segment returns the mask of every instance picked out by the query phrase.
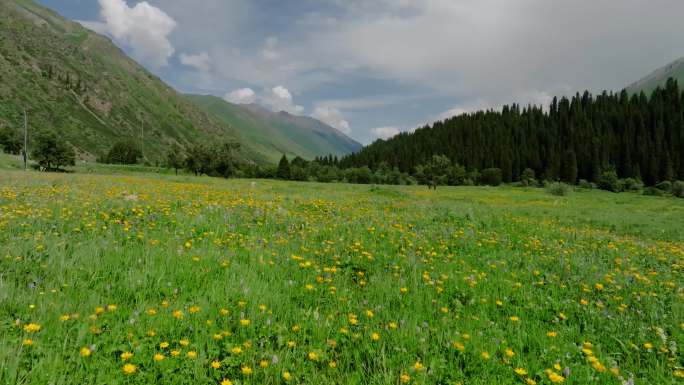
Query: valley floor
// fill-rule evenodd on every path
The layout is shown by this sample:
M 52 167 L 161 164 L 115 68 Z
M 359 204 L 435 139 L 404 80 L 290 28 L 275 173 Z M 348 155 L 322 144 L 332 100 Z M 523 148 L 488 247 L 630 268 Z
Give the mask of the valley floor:
M 189 176 L 48 174 L 0 171 L 0 383 L 5 384 L 546 384 L 624 384 L 676 384 L 684 380 L 684 200 L 597 191 L 575 192 L 566 197 L 550 196 L 540 189 L 463 187 L 456 188 L 390 187 L 195 178 Z

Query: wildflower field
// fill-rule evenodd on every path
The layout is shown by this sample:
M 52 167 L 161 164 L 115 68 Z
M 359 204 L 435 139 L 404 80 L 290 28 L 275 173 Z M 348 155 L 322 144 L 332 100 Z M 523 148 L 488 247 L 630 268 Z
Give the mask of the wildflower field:
M 575 192 L 565 198 L 548 195 L 542 189 L 474 188 L 375 187 L 141 175 L 135 176 L 55 175 L 0 171 L 0 384 L 680 384 L 684 377 L 684 200 L 593 191 Z

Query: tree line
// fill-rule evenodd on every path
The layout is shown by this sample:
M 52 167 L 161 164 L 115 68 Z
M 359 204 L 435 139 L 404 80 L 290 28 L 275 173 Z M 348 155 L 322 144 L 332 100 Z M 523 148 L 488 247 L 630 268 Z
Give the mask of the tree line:
M 402 133 L 388 140 L 379 140 L 359 151 L 339 160 L 339 168 L 368 167 L 372 170 L 388 166 L 413 176 L 419 176 L 420 170 L 430 163 L 434 155 L 444 155 L 452 164 L 465 169 L 466 174 L 476 177 L 484 170 L 500 169 L 502 181 L 506 183 L 523 181 L 525 171 L 534 173 L 540 179 L 575 184 L 582 180 L 598 184 L 605 172 L 615 172 L 618 178 L 632 178 L 650 186 L 666 181 L 684 180 L 684 96 L 675 80 L 669 79 L 664 88 L 658 88 L 648 97 L 643 93 L 630 95 L 625 91 L 616 94 L 604 92 L 596 97 L 587 92 L 569 98 L 554 98 L 547 111 L 537 106 L 521 107 L 515 104 L 503 107 L 500 111 L 487 110 L 462 115 L 418 129 L 411 133 Z
M 440 185 L 496 185 L 508 183 L 530 186 L 556 181 L 617 191 L 634 190 L 644 186 L 657 186 L 661 190 L 668 190 L 668 186 L 683 186 L 678 180 L 684 180 L 684 96 L 675 80 L 669 79 L 664 88 L 657 88 L 648 98 L 644 93 L 629 95 L 626 91 L 616 94 L 606 92 L 594 97 L 589 92 L 569 98 L 554 98 L 547 111 L 535 105 L 520 109 L 518 105 L 505 106 L 499 111 L 488 110 L 458 116 L 418 129 L 412 133 L 402 133 L 388 140 L 379 140 L 358 152 L 341 158 L 331 155 L 318 157 L 311 161 L 298 157 L 289 160 L 284 154 L 278 165 L 260 165 L 247 161 L 238 142 L 196 143 L 184 148 L 177 144 L 170 145 L 164 163 L 177 171 L 184 169 L 193 174 L 226 177 L 276 178 L 285 180 L 374 184 L 422 184 L 435 188 Z M 36 137 L 32 155 L 44 169 L 51 170 L 74 164 L 74 149 L 60 137 L 42 130 Z M 115 144 L 97 160 L 104 163 L 135 164 L 143 160 L 139 143 L 125 138 Z M 8 127 L 0 127 L 0 145 L 6 152 L 19 153 L 23 146 L 19 132 Z

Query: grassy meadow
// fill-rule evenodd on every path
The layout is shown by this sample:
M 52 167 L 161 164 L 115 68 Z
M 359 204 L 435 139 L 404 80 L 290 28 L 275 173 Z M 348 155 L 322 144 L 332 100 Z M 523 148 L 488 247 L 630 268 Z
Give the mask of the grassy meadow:
M 48 174 L 0 171 L 0 384 L 476 384 L 684 384 L 684 199 L 578 190 L 567 197 L 550 196 L 542 189 L 462 187 L 429 191 L 424 187 L 383 187 L 179 177 L 149 174 L 127 175 Z

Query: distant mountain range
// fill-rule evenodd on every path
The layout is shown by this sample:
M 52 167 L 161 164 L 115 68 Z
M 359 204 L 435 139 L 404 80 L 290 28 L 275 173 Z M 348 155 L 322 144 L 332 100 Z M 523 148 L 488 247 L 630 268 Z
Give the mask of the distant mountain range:
M 194 102 L 206 112 L 214 115 L 237 132 L 240 138 L 252 148 L 272 162 L 276 162 L 283 154 L 293 157 L 297 155 L 311 160 L 318 155 L 343 155 L 360 150 L 362 145 L 330 126 L 312 118 L 292 115 L 286 112 L 273 112 L 256 104 L 236 105 L 214 96 L 188 95 L 188 98 Z
M 199 141 L 239 140 L 243 145 L 243 157 L 258 163 L 273 163 L 283 153 L 311 158 L 332 153 L 340 155 L 360 149 L 361 145 L 331 127 L 311 118 L 293 116 L 285 113 L 273 113 L 256 106 L 235 106 L 217 98 L 182 95 L 128 57 L 108 39 L 29 0 L 0 0 L 0 122 L 0 126 L 22 127 L 24 108 L 28 110 L 30 130 L 45 129 L 55 130 L 73 145 L 81 158 L 93 160 L 99 155 L 105 153 L 115 141 L 126 138 L 143 139 L 146 159 L 161 160 L 169 146 L 175 142 L 185 147 Z
M 684 58 L 681 58 L 671 63 L 670 63 L 663 67 L 656 70 L 647 76 L 632 84 L 627 87 L 627 91 L 635 93 L 643 91 L 648 95 L 658 86 L 664 86 L 667 80 L 670 78 L 676 79 L 681 87 L 684 87 Z

